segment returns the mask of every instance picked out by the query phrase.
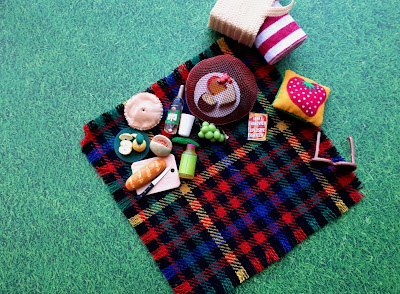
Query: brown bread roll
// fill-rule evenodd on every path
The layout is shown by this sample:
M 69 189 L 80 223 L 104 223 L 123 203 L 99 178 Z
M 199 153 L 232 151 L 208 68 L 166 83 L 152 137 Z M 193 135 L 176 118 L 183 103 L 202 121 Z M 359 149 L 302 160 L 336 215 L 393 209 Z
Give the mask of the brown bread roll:
M 166 168 L 166 164 L 165 160 L 161 159 L 160 159 L 152 161 L 143 167 L 142 167 L 137 171 L 130 176 L 126 182 L 126 188 L 130 191 L 136 190 L 137 189 L 145 185 L 151 181 L 156 177 Z

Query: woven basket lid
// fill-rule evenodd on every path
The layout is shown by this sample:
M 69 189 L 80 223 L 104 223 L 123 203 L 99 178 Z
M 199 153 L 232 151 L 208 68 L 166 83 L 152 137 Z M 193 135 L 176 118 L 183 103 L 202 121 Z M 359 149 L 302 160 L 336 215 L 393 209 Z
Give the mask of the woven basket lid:
M 250 112 L 257 98 L 257 92 L 258 90 L 255 78 L 247 66 L 238 59 L 229 55 L 223 55 L 210 58 L 202 61 L 191 70 L 188 76 L 186 86 L 186 98 L 187 104 L 192 114 L 203 120 L 219 125 L 227 124 L 239 120 Z

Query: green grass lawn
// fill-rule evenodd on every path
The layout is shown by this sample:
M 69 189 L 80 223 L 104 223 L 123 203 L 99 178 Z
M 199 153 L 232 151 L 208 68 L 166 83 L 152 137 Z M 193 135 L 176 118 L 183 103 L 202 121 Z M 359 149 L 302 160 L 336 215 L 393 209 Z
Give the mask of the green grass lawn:
M 216 0 L 188 1 L 169 0 L 131 1 L 97 1 L 0 0 L 0 288 L 1 293 L 173 293 L 171 288 L 134 230 L 120 211 L 102 181 L 81 152 L 79 142 L 83 137 L 83 125 L 168 74 L 177 66 L 205 49 L 221 36 L 207 28 L 208 15 Z M 400 96 L 400 27 L 398 2 L 394 0 L 376 2 L 302 0 L 296 2 L 291 14 L 309 36 L 305 43 L 276 67 L 283 73 L 287 68 L 333 89 L 327 103 L 323 128 L 341 153 L 348 159 L 350 154 L 346 137 L 352 135 L 356 146 L 357 174 L 363 183 L 364 199 L 347 213 L 306 240 L 281 260 L 236 288 L 232 293 L 400 293 L 400 167 L 398 163 L 400 155 Z

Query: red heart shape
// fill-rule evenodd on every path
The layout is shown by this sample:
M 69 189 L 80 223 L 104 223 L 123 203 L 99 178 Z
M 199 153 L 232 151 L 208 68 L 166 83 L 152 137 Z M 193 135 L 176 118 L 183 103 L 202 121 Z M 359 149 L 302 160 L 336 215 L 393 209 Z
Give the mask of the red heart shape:
M 293 102 L 296 105 L 302 110 L 304 114 L 310 117 L 315 116 L 318 111 L 319 107 L 324 103 L 327 97 L 325 89 L 319 85 L 315 83 L 308 82 L 301 78 L 297 77 L 292 77 L 287 84 L 287 91 L 290 98 Z

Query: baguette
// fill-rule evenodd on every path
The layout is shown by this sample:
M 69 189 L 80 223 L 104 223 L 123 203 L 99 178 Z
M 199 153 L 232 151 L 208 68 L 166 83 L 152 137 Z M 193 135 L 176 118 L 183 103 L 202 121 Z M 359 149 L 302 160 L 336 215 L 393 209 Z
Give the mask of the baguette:
M 162 159 L 158 159 L 153 161 L 142 167 L 137 171 L 130 176 L 126 182 L 126 188 L 130 191 L 132 191 L 142 187 L 150 182 L 162 172 L 166 167 L 166 161 Z

